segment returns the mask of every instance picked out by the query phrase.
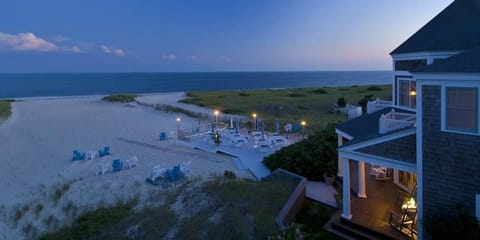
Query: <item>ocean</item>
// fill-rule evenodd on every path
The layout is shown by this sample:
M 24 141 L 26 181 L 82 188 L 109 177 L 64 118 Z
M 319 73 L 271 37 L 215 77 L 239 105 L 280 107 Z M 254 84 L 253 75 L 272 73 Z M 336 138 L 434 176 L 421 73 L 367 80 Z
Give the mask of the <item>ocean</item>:
M 392 77 L 392 71 L 318 71 L 316 72 L 212 72 L 190 73 L 67 73 L 45 74 L 0 74 L 0 98 L 16 98 L 39 97 L 97 95 L 119 93 L 151 93 L 193 91 L 224 90 L 290 88 L 361 85 L 390 84 Z

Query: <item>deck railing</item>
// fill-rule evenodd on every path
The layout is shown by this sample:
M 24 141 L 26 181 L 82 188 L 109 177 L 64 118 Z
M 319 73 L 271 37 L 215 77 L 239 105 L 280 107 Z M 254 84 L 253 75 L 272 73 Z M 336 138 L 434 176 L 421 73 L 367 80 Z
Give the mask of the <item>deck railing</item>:
M 396 111 L 393 108 L 389 113 L 386 114 L 382 114 L 379 120 L 379 132 L 380 134 L 384 134 L 392 131 L 400 129 L 414 126 L 416 121 L 416 114 L 394 112 Z
M 378 98 L 372 101 L 368 101 L 367 106 L 367 114 L 369 114 L 383 109 L 387 107 L 391 107 L 392 106 L 392 102 L 391 101 L 387 101 L 381 100 Z

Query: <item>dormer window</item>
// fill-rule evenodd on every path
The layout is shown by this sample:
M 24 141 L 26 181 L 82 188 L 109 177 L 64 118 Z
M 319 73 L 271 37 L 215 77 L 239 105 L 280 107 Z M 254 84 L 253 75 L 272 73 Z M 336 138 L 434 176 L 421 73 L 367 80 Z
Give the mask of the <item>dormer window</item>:
M 448 131 L 470 133 L 478 134 L 478 88 L 468 87 L 445 87 L 443 96 L 442 116 L 442 129 Z
M 399 106 L 416 109 L 416 83 L 414 80 L 406 78 L 400 78 L 398 81 L 398 102 L 397 106 Z

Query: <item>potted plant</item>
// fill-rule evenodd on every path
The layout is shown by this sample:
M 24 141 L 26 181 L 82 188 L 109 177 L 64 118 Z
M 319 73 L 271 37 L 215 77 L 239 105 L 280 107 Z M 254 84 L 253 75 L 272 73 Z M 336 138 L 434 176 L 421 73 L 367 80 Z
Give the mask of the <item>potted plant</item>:
M 336 175 L 336 162 L 331 160 L 326 163 L 324 167 L 324 175 L 323 175 L 325 183 L 328 185 L 332 186 L 335 181 Z

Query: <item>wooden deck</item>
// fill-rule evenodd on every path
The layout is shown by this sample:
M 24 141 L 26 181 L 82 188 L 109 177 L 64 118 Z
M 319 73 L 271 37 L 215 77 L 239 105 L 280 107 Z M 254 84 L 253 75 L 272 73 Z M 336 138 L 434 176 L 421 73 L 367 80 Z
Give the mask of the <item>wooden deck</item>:
M 391 227 L 389 223 L 390 212 L 391 210 L 398 213 L 401 211 L 402 200 L 400 199 L 402 190 L 393 183 L 392 179 L 379 181 L 372 176 L 368 175 L 370 167 L 367 163 L 366 166 L 366 193 L 367 197 L 366 199 L 358 198 L 357 195 L 352 193 L 351 208 L 352 219 L 350 221 L 353 225 L 357 225 L 366 229 L 371 230 L 385 236 L 385 238 L 398 239 L 412 239 L 412 238 Z M 352 192 L 357 192 L 358 186 L 358 165 L 356 161 L 351 161 L 350 165 L 351 167 L 351 186 Z

